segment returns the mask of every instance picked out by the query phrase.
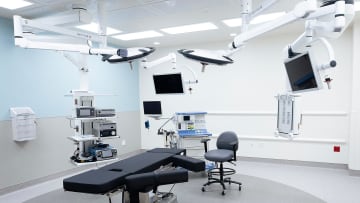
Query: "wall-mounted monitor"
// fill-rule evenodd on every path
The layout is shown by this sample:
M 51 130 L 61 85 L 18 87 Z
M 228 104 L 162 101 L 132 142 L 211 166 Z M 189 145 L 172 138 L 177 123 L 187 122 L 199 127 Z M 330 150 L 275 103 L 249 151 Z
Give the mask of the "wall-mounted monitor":
M 159 101 L 143 101 L 143 104 L 144 114 L 150 116 L 160 116 L 162 115 L 161 102 Z
M 153 78 L 155 89 L 156 94 L 169 94 L 184 93 L 183 84 L 181 73 L 172 73 L 174 74 L 169 74 L 153 75 Z
M 313 61 L 310 52 L 305 52 L 307 53 L 300 54 L 294 57 L 289 59 L 284 62 L 288 78 L 289 83 L 291 88 L 291 91 L 295 93 L 307 91 L 318 90 L 322 88 L 321 78 L 319 74 L 318 70 L 316 70 L 316 65 Z

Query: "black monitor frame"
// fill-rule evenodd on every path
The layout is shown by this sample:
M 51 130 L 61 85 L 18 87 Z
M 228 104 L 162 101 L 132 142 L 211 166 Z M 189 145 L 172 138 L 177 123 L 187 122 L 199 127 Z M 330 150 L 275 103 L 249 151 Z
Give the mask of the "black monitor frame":
M 151 116 L 161 116 L 162 114 L 161 101 L 143 101 L 143 105 L 144 115 Z
M 322 89 L 322 83 L 319 71 L 312 55 L 310 51 L 303 53 L 288 59 L 284 63 L 287 75 L 288 83 L 290 86 L 291 92 L 295 93 L 299 93 L 308 91 L 312 91 Z
M 183 94 L 184 92 L 184 84 L 183 82 L 181 73 L 169 73 L 165 74 L 154 74 L 153 77 L 154 85 L 156 94 Z

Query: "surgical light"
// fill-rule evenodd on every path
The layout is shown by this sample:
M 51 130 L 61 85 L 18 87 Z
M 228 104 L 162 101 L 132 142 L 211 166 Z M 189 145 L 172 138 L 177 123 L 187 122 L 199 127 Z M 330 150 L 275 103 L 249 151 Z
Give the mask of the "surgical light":
M 169 34 L 177 34 L 195 32 L 209 30 L 219 29 L 218 28 L 218 27 L 212 23 L 210 22 L 206 22 L 208 23 L 203 23 L 193 24 L 181 26 L 165 28 L 161 29 L 161 31 L 162 31 Z
M 93 23 L 82 25 L 76 26 L 77 28 L 87 31 L 95 33 L 98 33 L 99 25 L 100 24 L 96 23 L 92 22 Z M 122 31 L 109 27 L 107 27 L 107 29 L 106 34 L 108 35 L 112 35 L 121 33 Z
M 250 24 L 258 24 L 266 22 L 271 21 L 280 17 L 286 14 L 285 12 L 275 12 L 277 13 L 272 13 L 268 14 L 260 15 L 256 17 L 252 20 L 251 20 Z
M 131 33 L 126 34 L 111 36 L 114 38 L 126 41 L 131 40 L 141 39 L 148 38 L 159 37 L 164 35 L 160 33 L 153 30 L 148 30 L 150 31 L 146 31 Z
M 242 18 L 235 18 L 231 19 L 227 19 L 222 21 L 223 23 L 230 27 L 238 27 L 242 25 Z
M 33 3 L 27 1 L 21 0 L 13 0 L 9 1 L 0 1 L 0 7 L 2 7 L 7 9 L 14 10 L 20 8 L 21 8 L 32 5 Z

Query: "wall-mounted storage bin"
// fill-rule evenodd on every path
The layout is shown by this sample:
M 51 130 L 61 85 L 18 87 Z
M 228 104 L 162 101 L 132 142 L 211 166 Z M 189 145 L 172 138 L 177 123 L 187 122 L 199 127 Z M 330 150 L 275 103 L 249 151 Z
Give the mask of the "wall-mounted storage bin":
M 10 113 L 12 120 L 12 126 L 13 140 L 16 141 L 21 141 L 32 140 L 36 138 L 36 127 L 35 114 L 31 108 L 29 107 L 13 107 L 15 108 L 10 108 Z

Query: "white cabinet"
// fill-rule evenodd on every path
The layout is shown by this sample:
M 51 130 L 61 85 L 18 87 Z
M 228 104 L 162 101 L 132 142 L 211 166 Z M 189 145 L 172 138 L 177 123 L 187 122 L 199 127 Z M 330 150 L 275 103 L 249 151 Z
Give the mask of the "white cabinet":
M 13 140 L 16 141 L 24 141 L 36 139 L 36 127 L 35 114 L 33 110 L 29 107 L 13 107 L 15 108 L 10 108 L 10 113 L 12 121 L 12 126 Z

